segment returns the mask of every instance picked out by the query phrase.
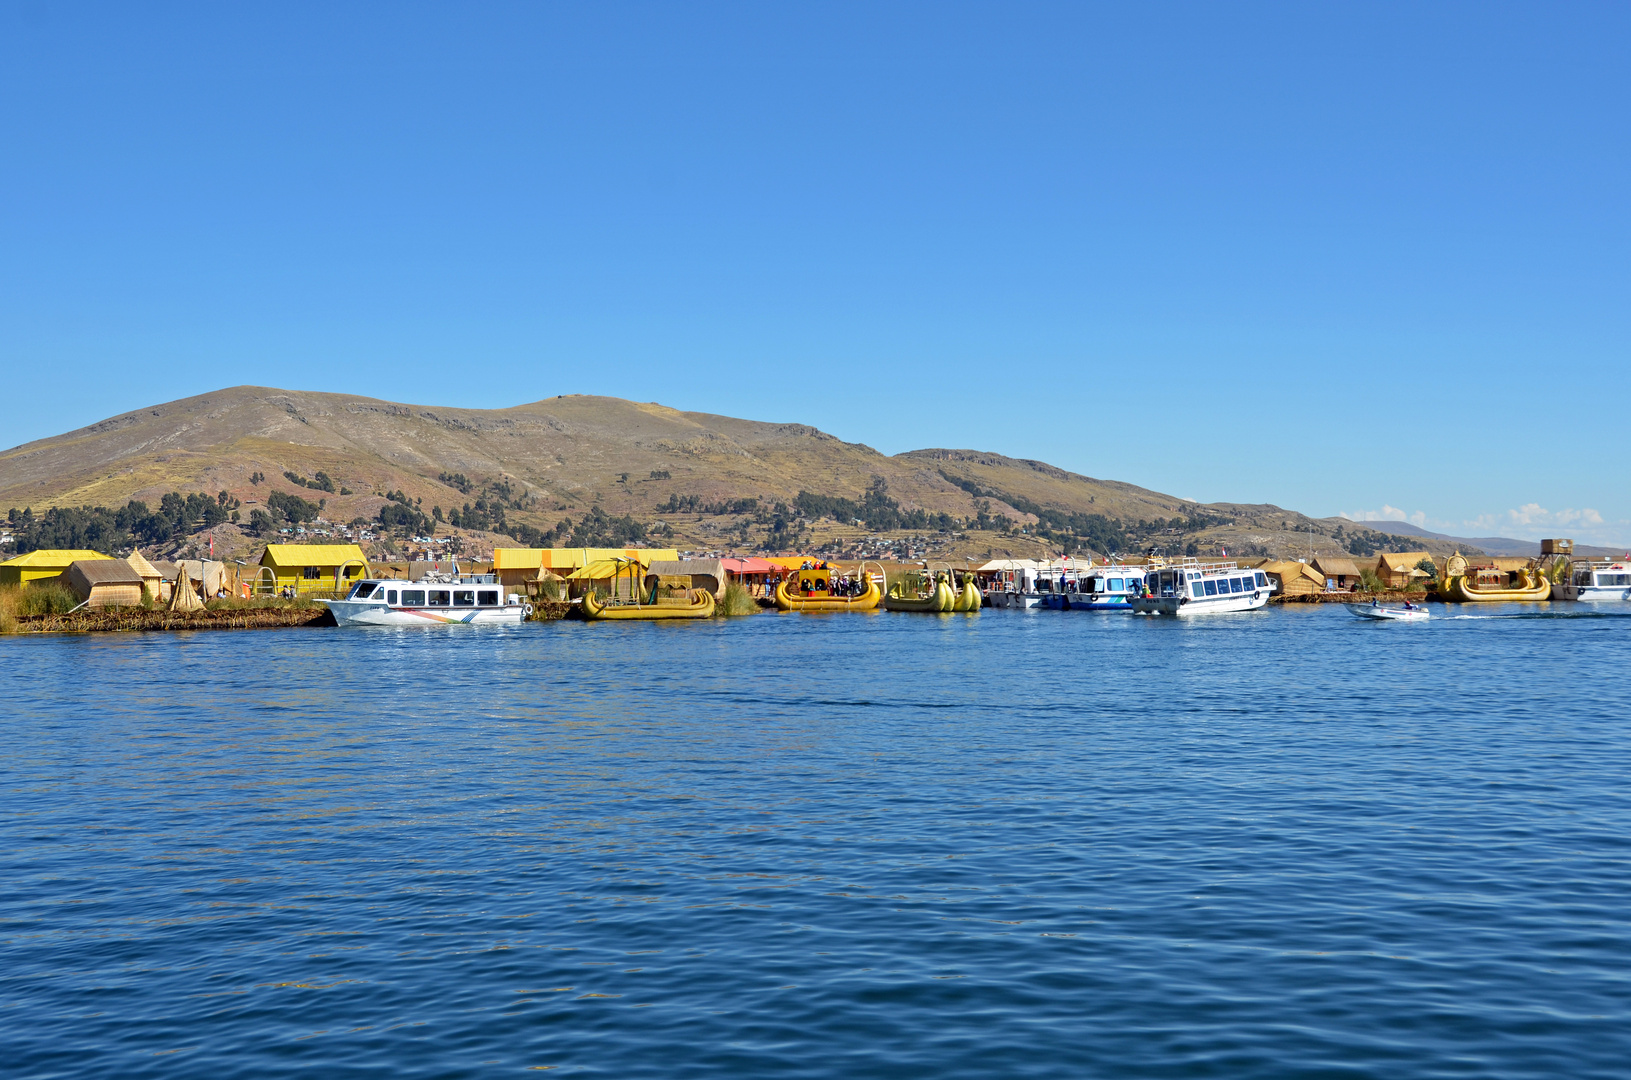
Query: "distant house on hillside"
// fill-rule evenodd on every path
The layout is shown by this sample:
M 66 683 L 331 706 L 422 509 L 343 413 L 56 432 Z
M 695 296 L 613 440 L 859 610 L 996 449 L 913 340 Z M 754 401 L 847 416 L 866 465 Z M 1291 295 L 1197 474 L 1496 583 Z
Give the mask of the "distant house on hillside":
M 1312 565 L 1326 579 L 1328 591 L 1349 591 L 1358 588 L 1361 583 L 1361 571 L 1353 559 L 1347 557 L 1329 556 L 1320 556 L 1315 558 Z
M 34 581 L 57 578 L 65 573 L 73 562 L 83 560 L 111 560 L 109 556 L 90 550 L 39 549 L 13 558 L 0 563 L 0 585 L 22 585 Z
M 1268 562 L 1259 568 L 1276 584 L 1276 593 L 1287 596 L 1308 595 L 1325 591 L 1325 576 L 1307 563 L 1292 561 Z
M 325 545 L 269 544 L 262 556 L 258 581 L 265 582 L 269 576 L 275 580 L 277 590 L 291 589 L 296 593 L 333 590 L 338 592 L 353 580 L 368 575 L 369 566 L 366 556 L 360 547 L 354 544 Z
M 1424 550 L 1415 552 L 1383 553 L 1378 556 L 1376 573 L 1386 587 L 1393 589 L 1403 589 L 1428 576 L 1425 571 L 1418 569 L 1418 564 L 1425 559 L 1430 560 L 1430 554 Z

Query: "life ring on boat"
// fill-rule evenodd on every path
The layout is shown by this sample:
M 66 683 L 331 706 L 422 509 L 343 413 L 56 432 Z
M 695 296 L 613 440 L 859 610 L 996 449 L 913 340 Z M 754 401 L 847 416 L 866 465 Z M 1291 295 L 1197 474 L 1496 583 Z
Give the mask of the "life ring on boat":
M 528 617 L 530 618 L 534 610 L 532 603 L 527 603 L 523 605 L 524 617 Z

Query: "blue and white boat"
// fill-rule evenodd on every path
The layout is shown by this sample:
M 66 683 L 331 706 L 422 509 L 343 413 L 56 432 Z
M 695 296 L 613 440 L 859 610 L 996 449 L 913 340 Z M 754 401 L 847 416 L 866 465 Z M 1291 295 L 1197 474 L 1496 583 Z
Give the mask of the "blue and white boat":
M 1159 566 L 1152 565 L 1146 572 L 1144 592 L 1130 601 L 1131 610 L 1139 613 L 1189 615 L 1256 610 L 1266 605 L 1271 589 L 1263 571 L 1243 569 L 1232 563 L 1202 564 L 1191 558 Z
M 1074 569 L 1060 576 L 1055 592 L 1044 593 L 1044 605 L 1059 610 L 1083 611 L 1106 610 L 1132 611 L 1131 599 L 1142 591 L 1145 580 L 1145 567 L 1115 563 L 1103 566 L 1089 565 Z

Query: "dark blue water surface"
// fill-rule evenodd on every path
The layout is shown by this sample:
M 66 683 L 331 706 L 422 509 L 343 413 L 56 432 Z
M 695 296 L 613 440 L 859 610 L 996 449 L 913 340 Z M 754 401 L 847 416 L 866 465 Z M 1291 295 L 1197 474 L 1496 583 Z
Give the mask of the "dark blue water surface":
M 1109 614 L 986 612 L 980 616 L 766 615 L 726 622 L 75 636 L 0 639 L 0 1070 L 9 1076 L 500 1076 L 538 1068 L 610 1077 L 1624 1077 L 1631 1073 L 1631 619 L 1554 605 L 1412 626 L 1363 624 L 1340 610 L 1278 610 L 1184 621 Z

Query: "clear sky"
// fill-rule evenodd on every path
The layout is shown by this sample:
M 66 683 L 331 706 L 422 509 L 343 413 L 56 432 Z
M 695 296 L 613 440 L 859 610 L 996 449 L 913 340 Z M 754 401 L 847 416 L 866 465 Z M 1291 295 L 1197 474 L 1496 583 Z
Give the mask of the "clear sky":
M 63 4 L 0 2 L 0 442 L 12 446 L 141 406 L 243 382 L 485 408 L 580 391 L 760 419 L 805 422 L 888 452 L 931 446 L 992 449 L 1197 499 L 1280 503 L 1309 513 L 1402 516 L 1450 532 L 1630 543 L 1628 348 L 1631 343 L 1631 6 L 1616 4 L 973 5 Z

